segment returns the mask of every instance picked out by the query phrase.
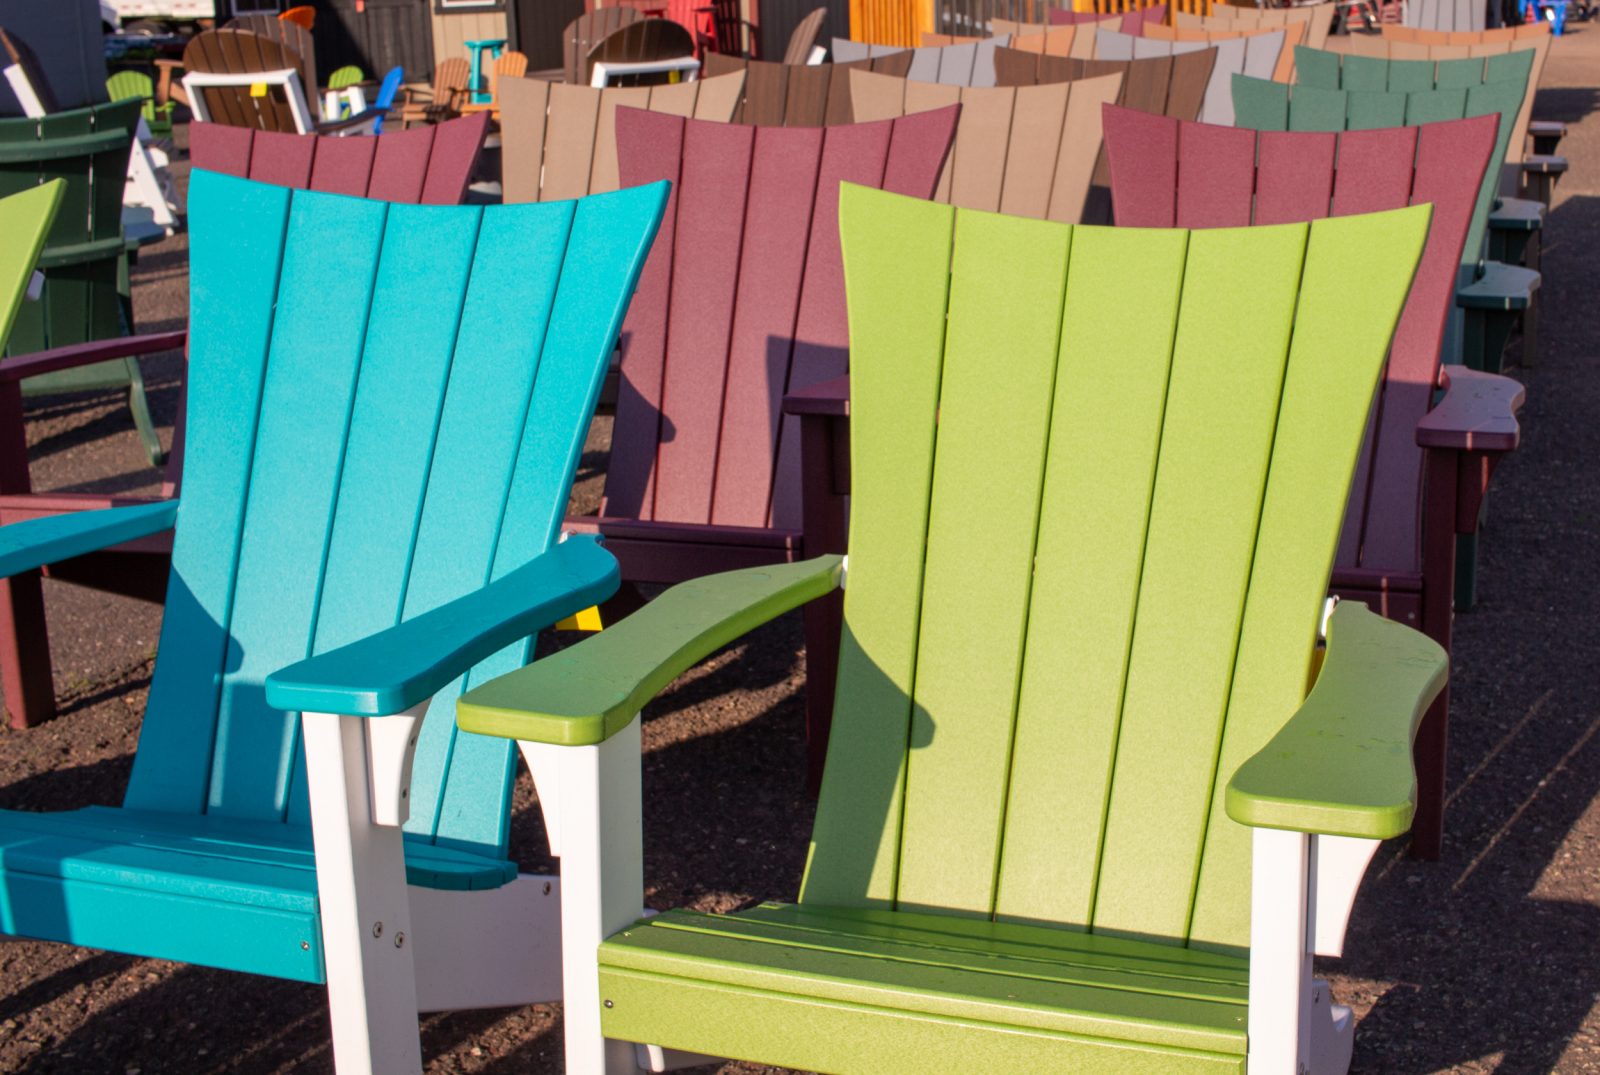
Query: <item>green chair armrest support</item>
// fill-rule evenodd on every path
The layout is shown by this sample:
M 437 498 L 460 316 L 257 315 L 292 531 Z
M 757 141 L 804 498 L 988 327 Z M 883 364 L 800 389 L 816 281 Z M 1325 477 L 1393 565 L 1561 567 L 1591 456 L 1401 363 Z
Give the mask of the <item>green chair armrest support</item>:
M 113 359 L 146 355 L 182 348 L 187 340 L 187 330 L 95 341 L 10 357 L 0 363 L 0 383 L 17 381 L 39 375 Z
M 1425 448 L 1464 451 L 1502 453 L 1515 449 L 1520 441 L 1520 427 L 1516 417 L 1525 399 L 1524 386 L 1511 378 L 1451 364 L 1442 369 L 1446 391 L 1444 398 L 1418 422 L 1416 434 L 1417 445 Z
M 1496 262 L 1485 262 L 1483 274 L 1472 284 L 1459 288 L 1456 293 L 1456 304 L 1462 308 L 1497 310 L 1524 310 L 1531 304 L 1533 295 L 1540 285 L 1540 275 L 1537 271 Z
M 843 575 L 843 557 L 828 555 L 800 562 L 721 573 L 676 585 L 627 618 L 572 647 L 469 691 L 457 701 L 457 723 L 465 731 L 570 747 L 600 744 L 627 725 L 649 700 L 684 671 L 749 630 L 840 586 Z
M 175 522 L 179 502 L 175 499 L 146 504 L 132 505 L 92 511 L 77 511 L 17 522 L 0 527 L 0 577 L 8 578 L 20 573 L 171 529 Z
M 1505 197 L 1497 199 L 1489 218 L 1489 228 L 1496 230 L 1521 231 L 1536 231 L 1542 227 L 1545 212 L 1543 204 L 1537 200 Z
M 1424 712 L 1446 684 L 1449 657 L 1435 642 L 1416 630 L 1378 616 L 1359 603 L 1343 602 L 1336 607 L 1329 623 L 1325 659 L 1315 686 L 1290 721 L 1233 775 L 1226 789 L 1226 810 L 1231 819 L 1250 826 L 1359 838 L 1387 839 L 1407 832 L 1414 814 L 1416 785 L 1411 743 Z
M 282 710 L 374 717 L 398 714 L 424 701 L 490 654 L 574 613 L 611 597 L 621 578 L 615 560 L 593 537 L 575 536 L 479 590 L 378 633 L 270 674 L 265 682 L 267 704 Z

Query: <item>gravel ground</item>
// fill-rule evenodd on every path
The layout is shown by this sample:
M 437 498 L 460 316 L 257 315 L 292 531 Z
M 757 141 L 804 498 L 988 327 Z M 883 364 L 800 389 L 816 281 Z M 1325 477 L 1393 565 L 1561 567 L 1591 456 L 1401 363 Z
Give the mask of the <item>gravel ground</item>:
M 1579 26 L 1553 47 L 1535 115 L 1572 124 L 1562 148 L 1573 164 L 1547 225 L 1541 356 L 1518 375 L 1529 385 L 1522 447 L 1497 472 L 1482 553 L 1479 607 L 1456 622 L 1449 827 L 1440 863 L 1410 861 L 1399 844 L 1382 849 L 1358 900 L 1345 957 L 1318 965 L 1359 1018 L 1354 1072 L 1600 1072 L 1600 797 L 1599 650 L 1581 640 L 1600 634 L 1600 575 L 1587 566 L 1600 561 L 1599 490 L 1577 464 L 1600 454 L 1600 341 L 1584 268 L 1600 244 L 1600 119 L 1594 118 L 1600 27 Z M 801 789 L 801 629 L 790 615 L 682 679 L 644 713 L 647 903 L 724 910 L 796 892 L 813 808 Z M 0 1072 L 95 1074 L 330 1071 L 324 991 L 316 987 L 43 943 L 0 943 Z M 46 582 L 60 718 L 36 730 L 0 733 L 0 808 L 43 810 L 119 801 L 127 779 L 159 629 L 160 608 Z M 40 400 L 28 413 L 37 487 L 153 494 L 161 477 L 144 463 L 124 405 L 106 396 Z M 559 1005 L 426 1017 L 422 1037 L 429 1073 L 541 1073 L 561 1071 Z M 181 327 L 187 302 L 186 240 L 181 235 L 143 253 L 135 272 L 135 306 L 145 331 Z M 550 867 L 530 786 L 522 782 L 512 852 L 527 869 Z M 144 360 L 153 409 L 167 436 L 177 407 L 180 355 Z M 594 507 L 610 429 L 597 420 L 574 495 L 576 508 Z M 726 1064 L 726 1073 L 769 1070 Z

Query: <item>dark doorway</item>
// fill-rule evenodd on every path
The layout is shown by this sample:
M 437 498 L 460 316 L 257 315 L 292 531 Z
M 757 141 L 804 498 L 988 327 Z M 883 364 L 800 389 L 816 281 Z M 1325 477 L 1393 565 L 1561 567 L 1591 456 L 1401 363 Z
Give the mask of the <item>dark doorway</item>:
M 528 56 L 530 72 L 563 67 L 562 49 L 563 31 L 571 21 L 585 12 L 585 0 L 507 0 L 508 31 L 512 47 Z
M 318 13 L 314 32 L 318 70 L 325 74 L 347 64 L 359 65 L 371 79 L 380 79 L 392 66 L 402 66 L 407 81 L 431 80 L 434 63 L 429 0 L 366 0 L 358 5 L 358 0 L 311 0 Z

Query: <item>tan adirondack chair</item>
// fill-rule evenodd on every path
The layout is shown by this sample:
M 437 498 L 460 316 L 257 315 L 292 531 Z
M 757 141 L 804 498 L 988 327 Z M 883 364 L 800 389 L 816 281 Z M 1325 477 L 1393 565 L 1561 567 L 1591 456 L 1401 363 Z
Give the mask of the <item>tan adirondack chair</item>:
M 507 50 L 496 58 L 488 73 L 490 101 L 481 103 L 467 101 L 460 109 L 463 114 L 485 111 L 489 111 L 496 122 L 501 119 L 499 89 L 503 80 L 520 79 L 526 74 L 528 63 L 527 55 L 514 50 Z
M 459 114 L 460 107 L 466 99 L 467 84 L 470 77 L 470 65 L 465 57 L 453 57 L 437 63 L 431 88 L 427 90 L 410 87 L 406 88 L 402 106 L 401 121 L 403 126 L 423 122 L 439 122 Z
M 1101 107 L 1118 99 L 1124 78 L 1120 73 L 1069 82 L 1021 87 L 953 87 L 914 81 L 862 70 L 850 71 L 852 105 L 856 122 L 890 119 L 960 103 L 962 107 L 954 142 L 933 200 L 944 204 L 1070 223 L 1084 220 L 1093 173 L 1102 149 Z
M 1180 29 L 1227 30 L 1270 30 L 1298 24 L 1307 26 L 1304 43 L 1314 48 L 1323 48 L 1329 35 L 1337 3 L 1320 3 L 1302 7 L 1279 8 L 1275 7 L 1256 8 L 1224 3 L 1215 5 L 1210 16 L 1176 11 L 1173 16 L 1173 26 Z
M 1294 70 L 1294 47 L 1303 43 L 1309 30 L 1308 23 L 1291 23 L 1281 27 L 1241 29 L 1220 29 L 1171 27 L 1160 24 L 1151 24 L 1143 27 L 1143 35 L 1149 39 L 1182 42 L 1201 42 L 1212 44 L 1235 38 L 1257 38 L 1282 32 L 1283 42 L 1271 76 L 1274 81 L 1285 82 L 1292 81 Z
M 597 88 L 528 78 L 506 78 L 501 84 L 502 170 L 504 200 L 508 203 L 560 200 L 615 190 L 619 186 L 614 113 L 619 105 L 720 122 L 729 122 L 740 102 L 745 79 L 742 71 L 690 82 L 658 86 Z

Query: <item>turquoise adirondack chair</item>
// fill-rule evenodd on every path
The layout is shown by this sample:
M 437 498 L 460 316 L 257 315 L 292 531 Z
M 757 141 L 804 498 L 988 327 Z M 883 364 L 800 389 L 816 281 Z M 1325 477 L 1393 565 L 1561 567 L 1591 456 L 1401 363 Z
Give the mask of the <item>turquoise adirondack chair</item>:
M 1538 270 L 1488 260 L 1487 224 L 1497 201 L 1496 179 L 1504 162 L 1514 119 L 1525 90 L 1526 72 L 1521 80 L 1509 78 L 1456 88 L 1399 91 L 1328 89 L 1307 85 L 1288 85 L 1236 76 L 1233 86 L 1237 126 L 1263 130 L 1331 131 L 1405 126 L 1498 113 L 1501 117 L 1497 140 L 1474 210 L 1457 276 L 1456 308 L 1447 324 L 1442 351 L 1445 360 L 1496 373 L 1502 369 L 1504 348 L 1519 317 L 1530 311 L 1541 280 Z M 1476 601 L 1478 530 L 1458 535 L 1455 608 L 1471 609 Z M 1535 345 L 1532 332 L 1524 332 L 1523 349 L 1530 352 Z M 1491 57 L 1490 61 L 1531 55 L 1523 51 Z
M 58 180 L 0 199 L 0 234 L 7 236 L 7 242 L 0 250 L 0 350 L 4 345 L 19 307 L 24 298 L 66 184 Z
M 461 684 L 514 668 L 527 659 L 529 635 L 615 591 L 616 562 L 589 539 L 556 540 L 577 460 L 627 302 L 665 205 L 665 183 L 569 202 L 504 207 L 412 206 L 293 190 L 197 170 L 190 186 L 191 288 L 188 437 L 182 500 L 62 515 L 0 528 L 0 575 L 174 527 L 172 565 L 159 654 L 124 805 L 41 814 L 0 811 L 0 927 L 8 933 L 329 985 L 335 1058 L 343 1071 L 420 1071 L 416 1011 L 517 1004 L 560 996 L 554 952 L 556 879 L 521 876 L 506 856 L 514 759 L 511 744 L 455 732 L 451 706 Z M 504 925 L 476 944 L 459 936 L 459 918 Z
M 1349 1060 L 1351 1020 L 1310 977 L 1312 951 L 1337 953 L 1356 885 L 1379 840 L 1405 831 L 1413 810 L 1409 736 L 1444 680 L 1447 658 L 1424 636 L 1348 602 L 1332 612 L 1320 674 L 1313 672 L 1319 617 L 1370 399 L 1428 227 L 1428 207 L 1282 226 L 1201 231 L 1078 227 L 961 210 L 847 186 L 840 206 L 850 324 L 852 508 L 848 555 L 708 577 L 670 589 L 641 611 L 576 646 L 461 696 L 459 727 L 567 750 L 562 857 L 567 1071 L 629 1071 L 638 1044 L 831 1072 L 1044 1071 L 1335 1071 Z M 641 920 L 639 710 L 661 686 L 740 632 L 846 583 L 837 710 L 800 900 L 723 916 L 674 911 Z

